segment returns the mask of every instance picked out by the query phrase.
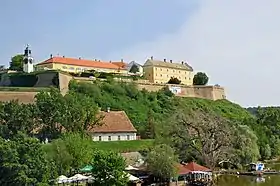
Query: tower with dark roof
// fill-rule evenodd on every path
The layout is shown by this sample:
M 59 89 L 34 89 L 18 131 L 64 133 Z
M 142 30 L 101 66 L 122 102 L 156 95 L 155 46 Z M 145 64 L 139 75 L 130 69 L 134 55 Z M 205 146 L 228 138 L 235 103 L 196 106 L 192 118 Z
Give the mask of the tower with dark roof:
M 33 72 L 34 70 L 34 60 L 32 56 L 31 55 L 31 50 L 29 46 L 30 45 L 27 45 L 24 51 L 23 64 L 23 71 L 27 73 Z

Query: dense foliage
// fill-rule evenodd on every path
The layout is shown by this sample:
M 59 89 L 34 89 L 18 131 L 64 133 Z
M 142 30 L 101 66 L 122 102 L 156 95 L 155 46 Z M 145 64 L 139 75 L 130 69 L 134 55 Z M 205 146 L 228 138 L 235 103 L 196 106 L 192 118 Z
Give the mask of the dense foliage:
M 16 55 L 11 58 L 10 65 L 9 69 L 12 70 L 19 71 L 23 71 L 23 57 L 25 57 L 21 54 L 17 54 L 19 55 Z
M 193 85 L 206 85 L 208 83 L 209 79 L 207 75 L 205 74 L 207 73 L 202 72 L 198 72 L 198 73 L 194 75 L 193 81 Z
M 45 184 L 59 174 L 72 175 L 85 165 L 92 164 L 98 167 L 116 168 L 117 172 L 113 172 L 119 179 L 109 181 L 113 185 L 123 185 L 126 181 L 122 175 L 124 166 L 123 159 L 115 154 L 107 151 L 112 150 L 116 152 L 141 151 L 149 149 L 147 162 L 150 170 L 156 175 L 165 179 L 173 176 L 175 171 L 171 168 L 175 162 L 195 160 L 210 167 L 214 167 L 223 161 L 229 161 L 241 166 L 260 159 L 271 159 L 280 155 L 280 108 L 259 108 L 254 111 L 254 115 L 238 105 L 225 100 L 214 101 L 196 98 L 183 98 L 174 96 L 167 87 L 157 92 L 149 92 L 145 90 L 138 90 L 135 84 L 129 83 L 116 82 L 109 78 L 106 82 L 96 80 L 89 83 L 70 82 L 70 90 L 64 97 L 57 89 L 52 89 L 48 92 L 42 92 L 37 95 L 35 104 L 22 105 L 15 101 L 0 104 L 0 149 L 2 156 L 0 163 L 0 185 L 18 185 L 33 184 L 38 185 Z M 109 107 L 113 110 L 124 110 L 138 131 L 142 138 L 155 139 L 140 141 L 101 143 L 93 142 L 87 133 L 87 129 L 102 123 L 102 116 L 97 116 L 98 108 L 105 109 Z M 93 173 L 100 176 L 100 180 L 106 178 L 105 172 L 95 169 Z M 46 139 L 52 140 L 51 144 L 42 144 Z M 96 154 L 96 149 L 103 150 Z M 172 157 L 171 161 L 167 161 L 168 157 Z M 39 163 L 35 165 L 35 161 Z

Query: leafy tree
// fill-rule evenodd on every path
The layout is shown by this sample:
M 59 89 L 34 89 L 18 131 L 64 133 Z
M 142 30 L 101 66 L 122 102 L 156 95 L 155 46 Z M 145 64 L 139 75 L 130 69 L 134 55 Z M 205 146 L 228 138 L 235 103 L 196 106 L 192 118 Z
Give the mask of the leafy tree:
M 34 138 L 27 137 L 27 136 L 22 134 L 18 134 L 11 140 L 5 140 L 2 138 L 0 138 L 1 145 L 0 146 L 1 159 L 0 162 L 0 184 L 4 186 L 15 185 L 48 185 L 49 180 L 56 176 L 55 170 L 52 170 L 52 165 L 47 160 L 45 154 L 42 149 L 40 142 Z
M 23 71 L 23 59 L 24 55 L 20 54 L 16 55 L 11 58 L 10 66 L 9 68 L 10 70 Z
M 92 164 L 93 168 L 92 172 L 92 176 L 96 179 L 93 180 L 93 185 L 100 186 L 108 185 L 113 186 L 126 186 L 128 182 L 128 179 L 126 174 L 124 171 L 126 166 L 124 158 L 117 154 L 112 152 L 98 151 L 97 150 L 94 154 Z
M 135 64 L 133 64 L 129 71 L 130 72 L 135 74 L 135 73 L 139 72 L 139 67 Z
M 4 103 L 0 103 L 0 113 L 1 127 L 0 127 L 2 132 L 1 136 L 7 139 L 14 135 L 15 135 L 20 131 L 29 134 L 31 134 L 33 130 L 37 124 L 37 122 L 34 118 L 36 114 L 36 106 L 31 104 L 20 104 L 16 101 L 12 101 L 10 102 Z
M 204 73 L 202 72 L 198 72 L 198 73 L 194 75 L 193 81 L 193 85 L 205 85 L 207 84 L 209 80 L 208 76 Z
M 258 139 L 256 135 L 249 126 L 243 125 L 237 125 L 235 130 L 235 134 L 234 136 L 235 140 L 233 141 L 234 149 L 232 155 L 233 155 L 232 159 L 232 163 L 239 165 L 244 165 L 257 161 L 260 157 L 259 147 L 257 143 Z
M 176 167 L 178 160 L 176 155 L 175 154 L 173 149 L 167 145 L 163 144 L 161 145 L 157 145 L 149 152 L 147 156 L 147 160 L 148 170 L 155 176 L 161 180 L 164 180 L 164 182 L 168 181 L 172 178 L 176 176 L 177 176 L 177 171 L 178 171 Z
M 270 148 L 269 144 L 267 144 L 262 148 L 261 149 L 262 158 L 267 160 L 271 158 L 271 153 L 272 155 L 271 150 L 271 146 Z
M 168 80 L 168 84 L 181 84 L 181 82 L 178 78 L 174 77 L 171 77 L 169 81 Z
M 179 110 L 168 122 L 170 127 L 165 131 L 168 131 L 166 137 L 171 140 L 171 145 L 175 147 L 181 158 L 186 158 L 186 152 L 190 153 L 191 150 L 192 156 L 203 161 L 209 168 L 214 168 L 219 161 L 227 159 L 232 149 L 231 143 L 233 142 L 232 131 L 229 126 L 229 121 L 215 114 L 200 110 Z

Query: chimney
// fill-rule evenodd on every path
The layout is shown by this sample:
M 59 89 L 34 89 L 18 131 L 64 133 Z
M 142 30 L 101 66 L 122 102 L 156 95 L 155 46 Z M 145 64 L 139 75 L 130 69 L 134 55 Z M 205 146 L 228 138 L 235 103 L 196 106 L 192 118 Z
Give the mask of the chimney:
M 121 59 L 121 62 L 123 62 L 123 59 Z
M 110 107 L 107 107 L 107 111 L 109 114 L 110 111 Z
M 100 60 L 97 61 L 100 62 Z
M 53 56 L 54 55 L 50 54 L 50 58 L 53 58 Z
M 79 60 L 81 60 L 81 57 L 79 57 Z
M 183 66 L 184 62 L 184 61 L 181 62 Z
M 97 59 L 94 59 L 94 61 L 97 61 Z
M 166 62 L 166 59 L 164 59 L 164 62 Z
M 170 60 L 170 63 L 172 63 L 172 60 Z
M 65 58 L 64 54 L 63 57 L 64 58 Z
M 112 63 L 111 59 L 109 62 Z
M 151 56 L 151 60 L 153 60 L 153 56 Z

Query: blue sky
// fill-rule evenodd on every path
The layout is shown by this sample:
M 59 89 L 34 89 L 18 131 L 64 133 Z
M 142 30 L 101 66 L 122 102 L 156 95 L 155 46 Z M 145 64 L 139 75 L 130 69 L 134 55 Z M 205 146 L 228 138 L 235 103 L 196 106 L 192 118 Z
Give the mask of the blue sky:
M 88 59 L 113 60 L 123 59 L 128 62 L 134 60 L 143 64 L 148 57 L 152 56 L 156 59 L 164 59 L 176 61 L 187 61 L 196 71 L 205 71 L 210 78 L 210 84 L 219 84 L 225 87 L 228 99 L 244 106 L 271 105 L 280 105 L 280 89 L 278 77 L 280 66 L 279 60 L 280 26 L 280 0 L 172 0 L 50 0 L 46 1 L 38 0 L 1 0 L 0 5 L 0 39 L 1 43 L 0 54 L 1 63 L 7 65 L 13 55 L 22 52 L 27 43 L 31 45 L 35 59 L 38 62 L 48 58 L 50 54 L 72 57 L 80 57 Z
M 31 45 L 35 59 L 40 61 L 48 57 L 51 53 L 74 57 L 106 59 L 110 58 L 110 54 L 137 44 L 138 43 L 151 40 L 159 35 L 175 32 L 178 28 L 185 20 L 185 15 L 192 13 L 196 5 L 194 0 L 187 3 L 183 0 L 179 0 L 172 2 L 169 0 L 136 0 L 132 1 L 128 0 L 58 0 L 50 0 L 46 1 L 30 0 L 19 1 L 13 0 L 7 1 L 0 1 L 0 22 L 5 26 L 1 28 L 0 33 L 1 40 L 5 45 L 4 50 L 0 50 L 0 58 L 3 63 L 8 64 L 10 56 L 22 51 L 26 42 Z M 116 57 L 119 61 L 123 56 Z

